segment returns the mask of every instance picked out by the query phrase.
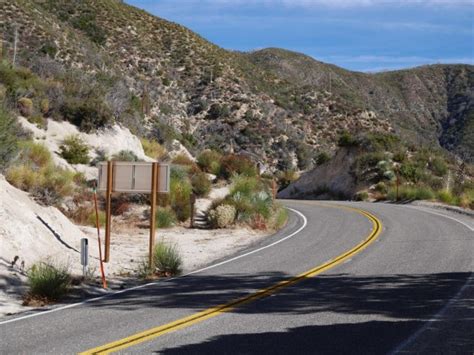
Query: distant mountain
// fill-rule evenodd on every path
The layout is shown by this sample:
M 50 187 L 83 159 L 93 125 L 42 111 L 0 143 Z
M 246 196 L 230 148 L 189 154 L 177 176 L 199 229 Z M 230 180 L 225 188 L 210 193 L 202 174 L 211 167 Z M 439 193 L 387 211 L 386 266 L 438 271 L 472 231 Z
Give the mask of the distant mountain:
M 22 96 L 30 97 L 38 111 L 41 99 L 49 99 L 48 115 L 57 119 L 67 119 L 85 130 L 95 129 L 112 121 L 120 122 L 138 135 L 147 135 L 163 142 L 177 137 L 193 152 L 210 146 L 218 149 L 250 152 L 272 167 L 283 170 L 293 167 L 304 169 L 311 167 L 318 152 L 334 152 L 338 138 L 345 130 L 357 134 L 365 132 L 392 132 L 415 144 L 439 145 L 469 161 L 474 161 L 474 67 L 469 65 L 434 65 L 399 71 L 374 74 L 357 73 L 317 61 L 307 56 L 279 49 L 269 49 L 248 53 L 231 52 L 222 49 L 182 26 L 159 18 L 117 0 L 13 0 L 0 3 L 0 29 L 3 36 L 2 57 L 12 62 L 16 32 L 17 34 L 17 64 L 30 68 L 43 81 L 29 91 L 23 87 L 6 96 L 7 105 L 15 109 L 17 99 Z M 8 80 L 1 72 L 0 82 Z

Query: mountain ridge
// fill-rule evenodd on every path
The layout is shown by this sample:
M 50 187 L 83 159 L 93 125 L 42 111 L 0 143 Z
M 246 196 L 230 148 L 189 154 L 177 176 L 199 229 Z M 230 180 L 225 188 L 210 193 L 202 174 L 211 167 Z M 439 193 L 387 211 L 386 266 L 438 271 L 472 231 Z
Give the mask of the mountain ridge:
M 101 102 L 92 109 L 104 112 L 140 135 L 145 135 L 164 141 L 164 131 L 179 136 L 189 149 L 198 151 L 206 147 L 251 151 L 272 168 L 282 170 L 290 168 L 306 169 L 314 164 L 313 157 L 320 152 L 334 152 L 339 135 L 346 131 L 395 133 L 416 144 L 439 144 L 468 161 L 473 161 L 472 137 L 474 137 L 473 108 L 474 67 L 469 65 L 435 65 L 405 70 L 372 74 L 348 71 L 331 64 L 320 62 L 304 54 L 273 48 L 246 53 L 226 51 L 184 27 L 152 15 L 117 0 L 83 1 L 75 4 L 67 1 L 14 0 L 0 5 L 1 25 L 6 57 L 12 52 L 14 26 L 9 19 L 15 18 L 19 35 L 18 63 L 30 68 L 42 78 L 50 77 L 68 97 L 68 91 L 80 101 L 92 96 Z M 50 114 L 58 119 L 72 119 L 66 113 L 71 105 L 51 100 Z M 71 89 L 71 81 L 80 83 Z

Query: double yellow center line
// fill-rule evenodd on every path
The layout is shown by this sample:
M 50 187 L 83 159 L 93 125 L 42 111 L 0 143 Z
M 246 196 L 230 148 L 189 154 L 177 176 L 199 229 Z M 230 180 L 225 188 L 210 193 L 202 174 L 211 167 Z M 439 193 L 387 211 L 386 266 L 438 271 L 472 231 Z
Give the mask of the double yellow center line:
M 369 245 L 378 237 L 382 229 L 382 224 L 379 219 L 370 213 L 361 209 L 343 206 L 329 205 L 324 206 L 350 210 L 358 213 L 369 219 L 373 225 L 370 234 L 360 243 L 348 251 L 331 260 L 301 274 L 280 282 L 249 295 L 235 300 L 228 303 L 213 307 L 186 317 L 177 320 L 130 336 L 83 352 L 80 354 L 108 354 L 151 340 L 167 333 L 188 327 L 194 324 L 219 315 L 234 308 L 267 296 L 272 294 L 285 287 L 290 286 L 307 278 L 313 277 L 338 265 L 365 249 Z

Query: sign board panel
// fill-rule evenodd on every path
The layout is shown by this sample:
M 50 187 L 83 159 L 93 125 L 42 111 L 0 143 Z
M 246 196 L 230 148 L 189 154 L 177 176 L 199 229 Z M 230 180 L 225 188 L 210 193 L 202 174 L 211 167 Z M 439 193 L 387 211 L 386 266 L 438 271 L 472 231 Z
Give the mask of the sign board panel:
M 152 169 L 152 163 L 144 162 L 113 162 L 113 175 L 112 192 L 131 193 L 151 193 Z M 159 164 L 158 187 L 157 191 L 161 193 L 169 193 L 170 175 L 170 165 L 166 164 Z M 98 190 L 105 192 L 107 189 L 107 161 L 99 164 Z

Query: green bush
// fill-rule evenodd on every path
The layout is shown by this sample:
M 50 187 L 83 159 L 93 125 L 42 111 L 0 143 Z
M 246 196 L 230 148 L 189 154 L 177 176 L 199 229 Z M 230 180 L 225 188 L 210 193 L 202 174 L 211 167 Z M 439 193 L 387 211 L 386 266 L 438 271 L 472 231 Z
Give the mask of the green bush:
M 211 225 L 215 228 L 226 228 L 233 224 L 236 217 L 236 210 L 234 206 L 226 204 L 222 204 L 213 209 L 209 213 L 209 218 Z
M 316 159 L 316 163 L 317 165 L 321 165 L 327 162 L 331 159 L 330 155 L 326 152 L 321 152 L 317 155 Z
M 135 162 L 139 161 L 139 159 L 135 153 L 133 151 L 129 150 L 121 150 L 121 151 L 117 153 L 112 156 L 112 160 L 116 161 Z
M 90 161 L 89 152 L 89 148 L 87 144 L 77 135 L 73 135 L 65 138 L 60 146 L 60 154 L 68 163 L 73 164 L 88 164 Z
M 367 191 L 361 191 L 356 193 L 355 198 L 356 201 L 364 201 L 368 200 L 369 196 Z
M 29 269 L 27 273 L 29 289 L 29 296 L 33 297 L 44 298 L 50 301 L 56 301 L 60 299 L 65 295 L 66 295 L 69 289 L 71 281 L 71 277 L 66 267 L 62 266 L 56 266 L 49 262 L 40 262 L 35 264 Z
M 439 177 L 445 176 L 448 172 L 448 167 L 444 159 L 440 158 L 441 157 L 436 157 L 431 160 L 430 164 L 430 168 L 436 176 L 441 176 Z
M 176 216 L 173 210 L 169 207 L 158 207 L 156 213 L 156 224 L 158 228 L 169 228 L 173 226 L 176 222 Z
M 444 203 L 452 205 L 457 204 L 458 200 L 449 190 L 444 189 L 437 192 L 436 195 L 437 199 Z
M 175 213 L 177 218 L 180 222 L 184 222 L 189 218 L 191 214 L 190 199 L 192 192 L 192 186 L 186 173 L 183 173 L 186 175 L 179 175 L 182 170 L 178 169 L 172 169 L 171 179 L 170 186 L 170 203 L 172 208 Z
M 270 227 L 274 230 L 278 230 L 282 228 L 286 223 L 288 219 L 288 213 L 287 209 L 280 205 L 276 204 L 274 208 L 273 216 L 270 223 Z
M 22 116 L 27 117 L 27 118 L 31 116 L 33 112 L 33 103 L 31 99 L 23 97 L 18 100 L 18 108 Z
M 216 151 L 210 150 L 205 150 L 201 152 L 197 158 L 197 164 L 202 170 L 215 175 L 219 175 L 221 167 L 221 163 L 222 155 Z
M 340 136 L 338 140 L 338 145 L 341 147 L 345 147 L 356 146 L 358 143 L 356 139 L 347 131 L 344 131 Z
M 170 276 L 180 274 L 182 270 L 182 260 L 177 248 L 175 245 L 170 245 L 160 241 L 155 245 L 153 253 L 153 258 L 156 269 L 160 272 Z
M 0 172 L 3 171 L 18 151 L 18 139 L 16 133 L 19 129 L 18 123 L 13 116 L 0 107 Z
M 40 143 L 36 143 L 32 141 L 23 141 L 19 144 L 21 151 L 19 158 L 20 161 L 30 164 L 33 164 L 35 168 L 39 168 L 44 167 L 52 163 L 52 157 L 50 152 L 46 146 Z
M 242 156 L 232 154 L 222 157 L 221 162 L 221 169 L 220 176 L 226 179 L 228 179 L 235 175 L 257 176 L 258 174 L 257 167 L 249 158 Z
M 202 172 L 196 172 L 191 178 L 192 189 L 195 194 L 199 197 L 204 197 L 208 195 L 210 193 L 212 184 L 208 177 L 206 173 Z
M 408 186 L 399 186 L 399 196 L 400 200 L 404 201 L 409 200 L 434 200 L 435 196 L 434 192 L 430 189 L 426 187 Z M 392 200 L 392 201 L 396 200 L 396 188 L 391 188 L 387 195 L 387 199 Z
M 111 123 L 112 119 L 112 114 L 109 109 L 105 104 L 105 103 L 98 98 L 94 99 L 88 98 L 90 99 L 70 99 L 64 102 L 59 111 L 62 114 L 63 118 L 75 125 L 82 131 L 87 133 L 94 131 Z
M 144 151 L 145 154 L 149 157 L 158 160 L 163 157 L 166 153 L 166 149 L 156 141 L 145 139 L 147 138 L 141 138 L 140 140 L 142 144 Z

